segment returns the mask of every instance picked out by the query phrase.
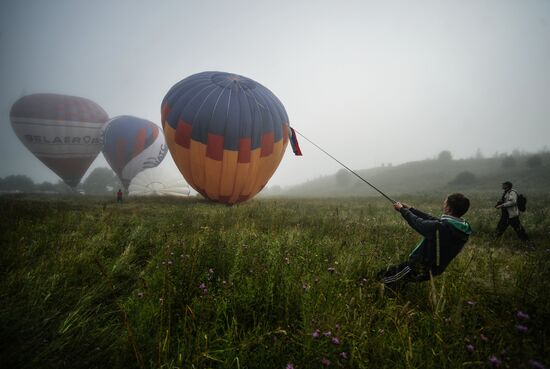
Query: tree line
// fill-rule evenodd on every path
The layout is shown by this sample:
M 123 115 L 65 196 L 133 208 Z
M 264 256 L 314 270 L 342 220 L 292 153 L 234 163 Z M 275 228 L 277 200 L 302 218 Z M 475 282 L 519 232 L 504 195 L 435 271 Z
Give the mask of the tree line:
M 21 192 L 26 193 L 71 193 L 74 191 L 61 180 L 54 183 L 46 181 L 40 183 L 36 183 L 29 177 L 25 175 L 10 175 L 0 179 L 0 192 L 7 193 L 17 193 Z M 100 167 L 94 169 L 86 179 L 77 186 L 76 190 L 81 193 L 101 195 L 102 194 L 110 194 L 122 187 L 116 175 L 111 169 L 104 167 Z

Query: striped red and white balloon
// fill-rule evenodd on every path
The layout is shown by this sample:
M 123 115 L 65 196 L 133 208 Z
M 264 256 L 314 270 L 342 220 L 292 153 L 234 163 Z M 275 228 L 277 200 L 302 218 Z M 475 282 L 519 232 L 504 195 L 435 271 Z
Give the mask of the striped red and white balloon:
M 28 149 L 41 161 L 54 172 L 69 186 L 76 187 L 87 170 L 102 149 L 101 128 L 108 119 L 108 115 L 99 105 L 88 99 L 80 97 L 55 94 L 44 93 L 25 96 L 16 101 L 11 108 L 10 117 L 12 126 L 17 136 Z

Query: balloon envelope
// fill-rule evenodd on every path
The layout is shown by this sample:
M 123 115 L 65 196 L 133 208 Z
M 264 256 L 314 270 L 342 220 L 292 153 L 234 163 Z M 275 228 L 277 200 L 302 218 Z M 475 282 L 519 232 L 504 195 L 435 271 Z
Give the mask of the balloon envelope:
M 168 150 L 164 137 L 158 126 L 147 120 L 127 115 L 114 118 L 105 124 L 103 131 L 103 140 L 104 142 L 103 153 L 107 161 L 111 167 L 119 177 L 126 190 L 127 190 L 131 180 L 140 172 L 145 169 L 155 167 L 161 163 L 165 156 Z
M 13 129 L 18 137 L 33 154 L 60 177 L 65 183 L 74 188 L 79 182 L 102 148 L 101 135 L 101 128 L 108 119 L 107 113 L 97 104 L 87 99 L 79 97 L 54 94 L 33 94 L 21 98 L 14 103 L 10 112 L 10 117 Z
M 282 104 L 272 92 L 260 84 L 248 78 L 235 74 L 220 72 L 202 72 L 188 77 L 173 86 L 166 95 L 161 106 L 163 128 L 168 146 L 176 164 L 188 183 L 198 192 L 212 200 L 232 204 L 250 199 L 266 185 L 281 161 L 288 141 L 288 117 Z
M 129 196 L 165 196 L 188 197 L 190 194 L 190 189 L 188 185 L 178 172 L 174 173 L 169 171 L 161 166 L 149 169 L 147 169 L 137 174 L 131 182 L 129 188 Z

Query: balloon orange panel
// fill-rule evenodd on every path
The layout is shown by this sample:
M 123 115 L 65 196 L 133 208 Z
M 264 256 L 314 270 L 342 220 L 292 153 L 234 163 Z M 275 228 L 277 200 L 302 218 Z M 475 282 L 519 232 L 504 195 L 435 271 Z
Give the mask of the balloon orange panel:
M 171 88 L 163 100 L 161 108 L 162 123 L 167 143 L 176 164 L 188 183 L 197 191 L 207 198 L 215 201 L 232 204 L 248 200 L 258 193 L 267 183 L 277 168 L 284 154 L 288 141 L 288 116 L 281 102 L 269 89 L 250 79 L 236 74 L 220 72 L 203 72 L 188 77 L 179 82 Z

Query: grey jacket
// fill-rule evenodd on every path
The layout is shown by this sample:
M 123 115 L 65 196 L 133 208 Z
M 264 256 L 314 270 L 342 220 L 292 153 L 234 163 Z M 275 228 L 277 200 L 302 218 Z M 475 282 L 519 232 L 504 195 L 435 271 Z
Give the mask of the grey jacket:
M 503 194 L 502 200 L 504 201 L 502 204 L 503 211 L 507 211 L 508 212 L 508 216 L 509 218 L 513 218 L 518 217 L 520 213 L 518 208 L 517 205 L 517 200 L 518 196 L 517 192 L 513 189 L 511 189 Z

